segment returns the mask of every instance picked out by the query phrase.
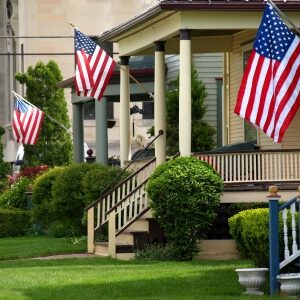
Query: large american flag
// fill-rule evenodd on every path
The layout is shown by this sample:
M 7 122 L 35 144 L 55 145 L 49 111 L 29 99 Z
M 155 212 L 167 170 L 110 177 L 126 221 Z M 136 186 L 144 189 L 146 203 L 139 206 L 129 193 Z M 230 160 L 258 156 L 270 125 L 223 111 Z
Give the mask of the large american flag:
M 299 38 L 288 28 L 272 6 L 267 4 L 254 44 L 254 47 L 248 61 L 241 84 L 235 108 L 235 113 L 254 124 L 261 129 L 276 142 L 281 142 L 284 134 L 294 117 L 300 105 L 300 49 Z
M 12 126 L 14 140 L 19 143 L 28 144 L 35 145 L 43 122 L 44 114 L 41 110 L 24 102 L 19 96 L 15 95 L 16 98 L 15 103 Z
M 75 41 L 76 63 L 75 85 L 77 94 L 82 96 L 91 97 L 100 100 L 109 81 L 116 64 L 114 60 L 102 49 L 88 37 L 86 36 L 77 29 L 75 29 Z

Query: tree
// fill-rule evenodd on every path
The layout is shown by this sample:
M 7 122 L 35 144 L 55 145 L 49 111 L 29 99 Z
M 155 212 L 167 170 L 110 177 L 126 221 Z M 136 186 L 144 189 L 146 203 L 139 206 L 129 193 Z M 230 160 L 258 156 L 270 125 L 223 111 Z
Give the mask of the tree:
M 191 148 L 192 152 L 211 150 L 214 144 L 214 139 L 215 129 L 202 120 L 203 117 L 206 112 L 206 108 L 204 105 L 204 99 L 206 98 L 207 94 L 204 83 L 198 79 L 197 71 L 193 69 L 191 74 L 192 78 L 192 84 L 191 88 L 192 92 L 192 130 L 191 137 L 192 141 Z M 172 89 L 168 91 L 166 95 L 167 125 L 167 141 L 168 153 L 174 155 L 179 151 L 179 75 L 176 79 L 170 82 Z
M 62 80 L 62 76 L 57 64 L 53 61 L 49 61 L 48 63 L 38 62 L 35 67 L 30 66 L 26 73 L 20 73 L 16 74 L 16 78 L 21 84 L 25 84 L 27 88 L 26 93 L 27 100 L 67 128 L 70 128 L 70 121 L 68 115 L 66 102 L 63 90 L 56 86 Z M 25 154 L 24 158 L 27 164 L 31 166 L 45 164 L 52 166 L 69 165 L 72 159 L 72 145 L 71 136 L 69 132 L 51 120 L 46 116 L 43 122 L 41 131 L 36 145 L 25 145 Z
M 6 176 L 7 175 L 9 174 L 10 168 L 9 163 L 5 162 L 4 163 L 3 156 L 4 158 L 3 151 L 3 146 L 1 142 L 1 138 L 5 132 L 4 128 L 0 126 L 0 192 L 5 185 L 7 179 Z

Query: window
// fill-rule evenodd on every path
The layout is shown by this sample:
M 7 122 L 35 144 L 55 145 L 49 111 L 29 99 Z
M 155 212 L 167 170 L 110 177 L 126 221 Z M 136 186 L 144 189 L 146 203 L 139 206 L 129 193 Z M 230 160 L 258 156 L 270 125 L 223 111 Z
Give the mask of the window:
M 154 103 L 153 101 L 151 102 L 142 102 L 143 115 L 143 119 L 154 119 Z
M 85 120 L 95 120 L 95 101 L 93 100 L 94 101 L 90 101 L 83 104 L 84 121 Z M 114 119 L 114 103 L 112 102 L 107 102 L 107 119 Z

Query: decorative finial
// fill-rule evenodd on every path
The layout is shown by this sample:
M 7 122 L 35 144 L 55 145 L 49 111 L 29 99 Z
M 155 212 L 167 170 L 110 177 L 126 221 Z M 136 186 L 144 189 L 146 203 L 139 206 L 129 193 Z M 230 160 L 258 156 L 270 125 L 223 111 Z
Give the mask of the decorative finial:
M 280 197 L 277 192 L 278 192 L 278 187 L 274 185 L 273 186 L 269 186 L 269 195 L 266 197 L 270 198 L 275 197 Z

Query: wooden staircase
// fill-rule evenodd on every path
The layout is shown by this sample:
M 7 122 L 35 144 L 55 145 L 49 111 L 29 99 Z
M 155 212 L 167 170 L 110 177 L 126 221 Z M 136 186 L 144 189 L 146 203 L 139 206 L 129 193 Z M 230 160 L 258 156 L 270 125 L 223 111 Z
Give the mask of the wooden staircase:
M 144 249 L 145 245 L 147 244 L 159 242 L 162 243 L 164 240 L 162 232 L 159 226 L 154 218 L 153 218 L 150 210 L 147 210 L 145 213 L 123 231 L 120 234 L 116 235 L 115 242 L 115 253 L 114 257 L 118 259 L 124 260 L 128 260 L 134 258 L 134 252 L 138 250 Z M 105 256 L 109 256 L 109 242 L 94 242 L 94 254 Z
M 141 168 L 123 181 L 110 191 L 98 199 L 87 208 L 88 224 L 88 252 L 104 256 L 127 260 L 134 256 L 134 251 L 143 249 L 144 245 L 155 242 L 163 242 L 162 232 L 152 215 L 148 205 L 148 196 L 145 189 L 148 179 L 155 169 L 157 160 L 153 158 Z M 105 230 L 105 226 L 108 226 L 108 242 L 97 242 L 98 237 Z

